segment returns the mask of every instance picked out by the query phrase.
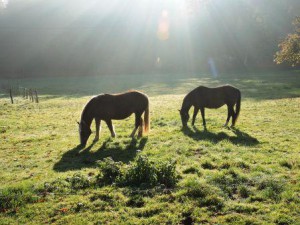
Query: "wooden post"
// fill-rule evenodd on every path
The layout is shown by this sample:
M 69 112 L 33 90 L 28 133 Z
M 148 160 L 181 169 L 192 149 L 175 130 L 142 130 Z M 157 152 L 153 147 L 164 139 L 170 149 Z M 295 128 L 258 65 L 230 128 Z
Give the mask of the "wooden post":
M 12 92 L 12 88 L 10 88 L 10 95 L 11 103 L 14 104 Z
M 30 98 L 32 102 L 34 102 L 33 91 L 34 90 L 30 89 Z
M 35 102 L 38 103 L 39 103 L 38 94 L 36 89 L 35 91 Z

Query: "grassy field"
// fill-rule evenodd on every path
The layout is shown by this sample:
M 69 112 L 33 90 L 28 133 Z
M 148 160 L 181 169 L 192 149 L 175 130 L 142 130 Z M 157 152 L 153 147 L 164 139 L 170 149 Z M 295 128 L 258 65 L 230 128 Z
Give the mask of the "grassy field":
M 300 71 L 286 72 L 224 75 L 214 78 L 207 75 L 163 75 L 107 77 L 64 78 L 1 80 L 1 84 L 18 84 L 22 86 L 38 88 L 41 95 L 39 105 L 20 98 L 16 98 L 16 104 L 11 105 L 5 92 L 0 99 L 0 224 L 211 224 L 300 224 Z M 83 107 L 92 95 L 105 92 L 113 93 L 137 88 L 148 94 L 150 98 L 151 131 L 149 135 L 140 139 L 129 139 L 133 126 L 133 116 L 123 121 L 114 121 L 117 138 L 110 138 L 108 128 L 103 124 L 99 142 L 93 143 L 91 137 L 86 148 L 80 148 L 77 125 Z M 228 83 L 234 85 L 242 91 L 242 102 L 241 113 L 235 130 L 223 127 L 228 110 L 224 107 L 217 110 L 206 110 L 207 131 L 203 130 L 201 118 L 199 114 L 195 127 L 182 130 L 178 110 L 186 93 L 199 85 L 215 86 Z M 141 175 L 138 180 L 136 173 Z

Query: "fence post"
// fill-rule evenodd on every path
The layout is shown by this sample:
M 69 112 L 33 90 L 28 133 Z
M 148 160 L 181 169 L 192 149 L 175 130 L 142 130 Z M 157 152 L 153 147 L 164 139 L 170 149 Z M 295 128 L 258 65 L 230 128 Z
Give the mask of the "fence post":
M 12 88 L 10 88 L 10 95 L 11 103 L 14 104 L 12 92 Z
M 35 102 L 38 103 L 39 103 L 38 94 L 36 89 L 35 91 Z
M 30 89 L 31 101 L 34 102 L 33 91 L 34 90 Z

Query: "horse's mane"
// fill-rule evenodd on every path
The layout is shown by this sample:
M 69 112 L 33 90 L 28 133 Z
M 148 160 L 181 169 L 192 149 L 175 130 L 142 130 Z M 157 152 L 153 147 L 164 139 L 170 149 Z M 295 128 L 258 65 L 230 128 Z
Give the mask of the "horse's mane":
M 141 91 L 133 89 L 129 89 L 131 90 L 128 90 L 124 92 L 117 93 L 111 94 L 107 94 L 109 95 L 116 96 L 128 93 L 139 92 L 137 93 L 145 94 L 141 92 Z
M 83 116 L 87 113 L 90 108 L 90 107 L 95 100 L 100 97 L 106 95 L 104 94 L 98 94 L 100 95 L 93 96 L 87 103 L 84 107 L 84 108 L 81 115 L 81 120 Z

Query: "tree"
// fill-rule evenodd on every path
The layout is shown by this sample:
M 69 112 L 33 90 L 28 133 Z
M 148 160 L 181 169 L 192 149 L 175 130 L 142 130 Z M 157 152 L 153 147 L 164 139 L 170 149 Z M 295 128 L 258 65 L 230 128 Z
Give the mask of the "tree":
M 280 51 L 277 52 L 275 56 L 275 60 L 274 61 L 278 64 L 282 64 L 280 63 L 286 62 L 292 65 L 293 66 L 300 64 L 300 17 L 297 17 L 294 21 L 293 23 L 296 29 L 295 28 L 295 33 L 291 34 L 287 34 L 289 35 L 279 44 Z

